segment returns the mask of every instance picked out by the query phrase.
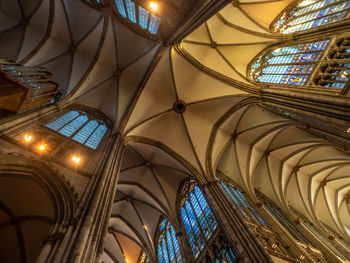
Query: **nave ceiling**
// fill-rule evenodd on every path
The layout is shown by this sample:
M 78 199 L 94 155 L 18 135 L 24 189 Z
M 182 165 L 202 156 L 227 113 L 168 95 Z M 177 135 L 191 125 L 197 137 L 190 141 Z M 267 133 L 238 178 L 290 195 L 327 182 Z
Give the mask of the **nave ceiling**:
M 292 40 L 291 36 L 275 34 L 269 30 L 270 23 L 291 1 L 246 0 L 229 4 L 179 43 L 169 47 L 163 47 L 159 41 L 152 41 L 138 35 L 116 19 L 108 6 L 104 11 L 96 10 L 78 0 L 6 1 L 2 0 L 1 4 L 0 37 L 1 42 L 0 57 L 15 60 L 29 66 L 42 66 L 52 72 L 54 80 L 59 83 L 62 94 L 61 106 L 71 102 L 88 106 L 99 110 L 115 123 L 115 128 L 123 133 L 127 145 L 124 157 L 110 223 L 110 231 L 106 238 L 104 259 L 108 262 L 126 262 L 122 255 L 133 255 L 131 262 L 136 262 L 138 255 L 130 253 L 138 246 L 154 257 L 152 250 L 157 224 L 161 215 L 165 215 L 176 226 L 176 192 L 182 180 L 190 175 L 204 183 L 214 179 L 217 172 L 227 175 L 254 197 L 254 187 L 262 192 L 288 213 L 290 205 L 303 216 L 321 227 L 325 224 L 340 236 L 350 241 L 350 207 L 344 197 L 350 190 L 349 155 L 332 143 L 309 134 L 304 126 L 290 120 L 271 113 L 259 106 L 258 86 L 246 77 L 247 67 L 253 58 L 270 45 Z

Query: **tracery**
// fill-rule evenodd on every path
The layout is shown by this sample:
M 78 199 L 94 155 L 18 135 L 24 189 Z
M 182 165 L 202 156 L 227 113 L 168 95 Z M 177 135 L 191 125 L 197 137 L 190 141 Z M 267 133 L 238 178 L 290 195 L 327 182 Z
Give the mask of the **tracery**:
M 261 55 L 252 63 L 248 74 L 251 79 L 255 81 L 260 82 L 283 84 L 304 85 L 313 71 L 317 62 L 320 60 L 330 40 L 320 40 L 322 41 L 311 42 L 294 45 L 275 48 Z
M 181 263 L 182 261 L 179 245 L 178 241 L 176 237 L 175 231 L 173 227 L 169 221 L 165 218 L 163 218 L 160 222 L 159 226 L 158 227 L 158 233 L 157 248 L 158 262 L 161 263 L 169 263 L 167 262 L 176 263 Z
M 46 124 L 45 126 L 69 138 L 90 148 L 95 150 L 104 136 L 107 130 L 107 126 L 103 120 L 94 118 L 94 116 L 88 115 L 87 111 L 81 110 L 73 110 L 66 113 L 60 117 Z
M 347 18 L 349 13 L 350 5 L 350 1 L 338 0 L 302 0 L 297 4 L 287 9 L 281 14 L 278 17 L 274 23 L 272 23 L 271 28 L 273 31 L 278 32 L 283 34 L 287 34 L 306 30 L 341 21 Z
M 180 213 L 195 260 L 198 259 L 199 255 L 203 252 L 201 259 L 201 262 L 225 262 L 233 262 L 235 258 L 234 252 L 225 238 L 218 226 L 218 223 L 212 212 L 199 187 L 195 181 L 191 180 L 186 180 L 182 185 L 179 196 L 179 201 Z
M 115 0 L 116 6 L 117 11 L 120 16 L 133 24 L 138 25 L 143 31 L 152 35 L 157 35 L 158 31 L 160 25 L 161 19 L 156 15 L 142 6 L 136 3 L 131 0 Z

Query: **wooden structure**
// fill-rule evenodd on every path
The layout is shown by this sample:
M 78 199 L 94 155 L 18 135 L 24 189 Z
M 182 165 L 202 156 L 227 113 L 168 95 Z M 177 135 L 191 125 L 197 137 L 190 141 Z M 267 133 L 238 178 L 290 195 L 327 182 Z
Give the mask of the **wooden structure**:
M 13 112 L 17 113 L 43 104 L 49 102 L 54 99 L 58 89 L 58 84 L 50 80 L 52 74 L 39 68 L 25 67 L 10 61 L 0 60 L 0 109 L 4 109 Z

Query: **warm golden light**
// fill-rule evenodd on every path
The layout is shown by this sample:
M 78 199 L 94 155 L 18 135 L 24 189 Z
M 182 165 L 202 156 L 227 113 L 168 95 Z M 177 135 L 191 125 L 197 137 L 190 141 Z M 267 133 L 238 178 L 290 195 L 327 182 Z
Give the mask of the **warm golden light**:
M 79 157 L 75 155 L 76 156 L 73 156 L 72 160 L 74 163 L 79 164 L 80 162 L 80 157 Z
M 157 3 L 152 1 L 151 3 L 150 1 L 150 7 L 153 11 L 157 11 L 158 7 L 158 4 Z
M 43 144 L 39 145 L 38 149 L 39 147 L 39 151 L 43 152 L 44 151 L 46 150 L 46 144 Z
M 26 142 L 30 142 L 32 138 L 32 136 L 27 134 L 24 135 L 24 139 Z

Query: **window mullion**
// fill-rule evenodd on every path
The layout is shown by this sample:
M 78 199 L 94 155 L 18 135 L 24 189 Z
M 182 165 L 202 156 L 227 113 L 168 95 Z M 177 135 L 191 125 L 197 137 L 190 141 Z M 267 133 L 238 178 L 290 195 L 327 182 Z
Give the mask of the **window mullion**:
M 195 234 L 195 230 L 191 223 L 191 222 L 188 215 L 187 210 L 185 207 L 184 210 L 186 214 L 188 221 L 190 224 L 190 226 L 192 230 L 194 237 L 194 239 L 196 243 L 198 248 L 200 249 L 200 245 L 199 240 L 196 239 Z M 199 230 L 200 232 L 200 228 L 199 226 Z M 191 204 L 188 200 L 187 201 Z
M 190 201 L 189 202 L 191 206 L 193 213 L 196 219 L 197 223 L 199 227 L 200 234 L 201 234 L 203 239 L 205 242 L 206 244 L 206 238 L 202 230 L 202 225 L 201 227 L 200 222 L 196 214 L 193 206 L 191 201 Z M 190 193 L 189 194 L 189 200 L 190 200 Z
M 79 117 L 81 116 L 80 112 L 79 115 L 78 115 L 70 121 L 68 122 L 64 125 L 55 131 L 58 132 L 65 127 L 75 120 Z
M 94 130 L 93 130 L 82 144 L 85 144 L 90 138 L 93 134 L 98 128 L 100 126 L 99 122 L 98 124 Z
M 208 221 L 207 222 L 207 218 L 205 212 L 201 206 L 201 205 L 197 196 L 194 190 L 193 192 L 195 197 L 201 210 L 203 215 L 204 215 L 204 219 L 208 227 L 208 229 L 212 234 L 214 230 L 212 229 L 211 228 L 211 227 Z

